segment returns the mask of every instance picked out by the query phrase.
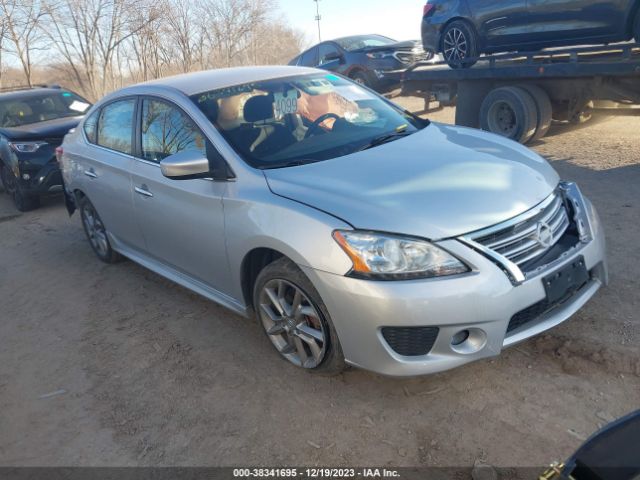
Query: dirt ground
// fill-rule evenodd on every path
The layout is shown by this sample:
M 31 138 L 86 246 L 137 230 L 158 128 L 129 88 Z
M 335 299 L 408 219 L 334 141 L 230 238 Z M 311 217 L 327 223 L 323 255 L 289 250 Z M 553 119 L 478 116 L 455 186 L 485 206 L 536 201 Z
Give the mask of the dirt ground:
M 504 352 L 500 357 L 433 376 L 403 380 L 392 379 L 353 369 L 335 378 L 315 377 L 280 360 L 256 322 L 246 320 L 130 262 L 107 266 L 97 261 L 85 239 L 78 216 L 68 218 L 61 199 L 51 199 L 40 210 L 18 215 L 4 194 L 0 196 L 0 464 L 6 466 L 60 465 L 107 466 L 156 465 L 207 466 L 252 465 L 469 466 L 479 459 L 497 466 L 541 466 L 567 457 L 590 433 L 608 421 L 640 407 L 640 150 L 638 146 L 640 119 L 621 118 L 580 129 L 556 129 L 534 149 L 548 158 L 565 179 L 576 180 L 600 211 L 607 233 L 612 283 L 571 320 L 544 335 Z M 453 111 L 447 110 L 430 116 L 438 121 L 453 121 Z M 401 102 L 417 109 L 421 105 L 410 99 Z

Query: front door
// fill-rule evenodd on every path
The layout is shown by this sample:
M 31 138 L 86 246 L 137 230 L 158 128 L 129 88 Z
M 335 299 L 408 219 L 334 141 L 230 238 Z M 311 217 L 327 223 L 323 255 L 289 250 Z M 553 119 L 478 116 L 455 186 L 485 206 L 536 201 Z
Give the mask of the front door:
M 177 106 L 166 101 L 145 96 L 141 101 L 140 157 L 134 161 L 132 176 L 134 191 L 134 207 L 147 247 L 148 254 L 158 261 L 212 288 L 224 292 L 229 274 L 225 241 L 223 199 L 227 184 L 204 179 L 184 180 L 172 180 L 161 175 L 160 162 L 163 158 L 181 151 L 194 150 L 206 155 L 206 138 L 192 120 Z

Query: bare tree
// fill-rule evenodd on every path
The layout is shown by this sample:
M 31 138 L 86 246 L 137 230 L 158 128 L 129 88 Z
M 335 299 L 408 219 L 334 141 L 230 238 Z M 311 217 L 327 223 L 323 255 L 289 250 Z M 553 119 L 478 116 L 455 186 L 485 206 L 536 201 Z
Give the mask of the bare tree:
M 85 93 L 93 99 L 100 98 L 121 76 L 117 62 L 113 63 L 117 58 L 118 50 L 127 39 L 145 27 L 146 23 L 142 22 L 136 12 L 145 11 L 154 12 L 150 0 L 48 0 L 47 10 L 50 26 L 45 29 L 56 50 L 71 68 L 78 84 L 82 86 Z M 147 16 L 147 22 L 152 21 L 152 16 Z
M 261 26 L 267 23 L 270 11 L 274 8 L 273 0 L 203 0 L 201 4 L 201 20 L 207 41 L 207 45 L 211 48 L 211 53 L 215 55 L 215 59 L 220 65 L 228 67 L 240 63 L 240 56 L 251 46 L 252 36 Z
M 32 0 L 0 0 L 0 12 L 3 18 L 3 36 L 9 52 L 13 53 L 18 59 L 21 65 L 27 84 L 32 86 L 33 53 L 40 48 L 41 34 L 40 25 L 46 11 L 39 2 Z

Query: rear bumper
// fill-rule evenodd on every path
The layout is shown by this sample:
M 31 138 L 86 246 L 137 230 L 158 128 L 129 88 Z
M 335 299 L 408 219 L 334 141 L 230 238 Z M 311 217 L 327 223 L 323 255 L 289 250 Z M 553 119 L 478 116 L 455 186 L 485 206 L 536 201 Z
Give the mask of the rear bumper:
M 432 23 L 431 19 L 423 19 L 421 29 L 422 41 L 424 50 L 429 52 L 438 53 L 440 52 L 440 33 L 442 28 L 442 24 L 438 23 Z
M 604 237 L 596 212 L 590 208 L 593 238 L 588 244 L 581 244 L 554 269 L 560 269 L 582 255 L 591 274 L 591 280 L 570 298 L 549 311 L 507 334 L 509 322 L 515 314 L 545 299 L 546 295 L 541 276 L 532 278 L 517 286 L 513 285 L 504 272 L 487 258 L 455 240 L 443 241 L 443 246 L 475 267 L 473 273 L 450 278 L 413 281 L 387 282 L 374 282 L 336 275 L 307 268 L 302 268 L 316 287 L 328 309 L 338 334 L 346 361 L 350 364 L 385 375 L 396 376 L 424 375 L 454 368 L 470 362 L 499 355 L 503 349 L 540 333 L 565 321 L 577 311 L 608 281 Z M 383 327 L 438 327 L 437 336 L 429 352 L 420 356 L 400 356 L 385 340 L 382 331 Z M 469 347 L 452 345 L 452 337 L 463 330 L 472 332 L 474 343 Z

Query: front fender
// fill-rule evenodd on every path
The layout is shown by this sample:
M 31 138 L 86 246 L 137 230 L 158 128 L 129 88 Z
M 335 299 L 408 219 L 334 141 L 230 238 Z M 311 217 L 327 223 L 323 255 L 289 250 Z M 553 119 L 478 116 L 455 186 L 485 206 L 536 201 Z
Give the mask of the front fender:
M 333 231 L 340 228 L 347 229 L 352 228 L 349 224 L 328 214 L 313 208 L 279 196 L 267 191 L 255 192 L 255 196 L 246 191 L 241 195 L 236 195 L 239 184 L 230 185 L 230 195 L 224 199 L 226 243 L 232 281 L 232 295 L 236 298 L 242 298 L 241 267 L 246 256 L 252 251 L 258 248 L 269 248 L 284 255 L 300 266 L 342 275 L 346 274 L 352 267 L 352 262 L 332 238 Z

